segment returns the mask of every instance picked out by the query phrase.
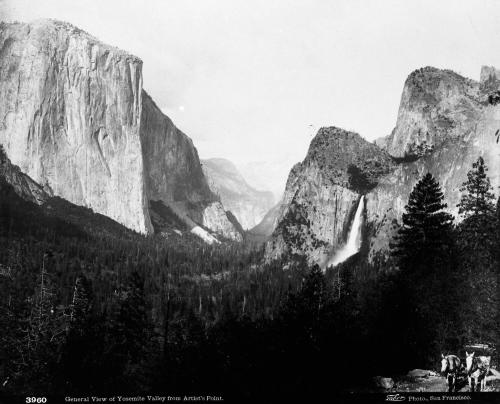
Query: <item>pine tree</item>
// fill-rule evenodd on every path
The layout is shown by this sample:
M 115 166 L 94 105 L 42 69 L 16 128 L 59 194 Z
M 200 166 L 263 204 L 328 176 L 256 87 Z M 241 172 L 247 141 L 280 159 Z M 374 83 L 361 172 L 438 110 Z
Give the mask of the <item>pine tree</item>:
M 85 333 L 85 327 L 89 319 L 90 312 L 91 296 L 90 292 L 91 288 L 88 279 L 83 275 L 79 275 L 76 279 L 70 309 L 70 323 L 71 331 L 76 332 L 81 335 Z
M 493 190 L 490 180 L 486 174 L 488 170 L 483 158 L 479 157 L 477 161 L 471 166 L 474 168 L 467 173 L 467 181 L 463 183 L 460 190 L 463 194 L 460 202 L 457 206 L 459 207 L 459 214 L 463 215 L 466 218 L 471 216 L 486 215 L 490 215 L 495 211 Z
M 3 164 L 5 164 L 7 160 L 7 156 L 3 145 L 1 143 L 0 146 L 0 169 L 2 168 Z
M 19 278 L 19 270 L 11 274 L 4 270 L 0 277 L 0 381 L 0 385 L 7 389 L 16 384 L 14 379 L 19 375 L 19 369 L 24 370 L 26 365 L 22 354 L 25 353 L 20 348 L 19 342 L 25 336 L 25 316 L 26 316 L 24 300 L 16 284 L 20 285 Z
M 68 309 L 68 319 L 65 345 L 58 367 L 59 373 L 57 379 L 59 381 L 61 391 L 70 391 L 74 393 L 82 393 L 92 385 L 92 380 L 95 376 L 96 363 L 99 363 L 102 359 L 99 355 L 99 346 L 102 345 L 102 336 L 96 332 L 97 319 L 91 317 L 92 291 L 91 285 L 89 281 L 84 275 L 80 274 L 76 279 L 71 298 L 71 302 Z
M 429 172 L 417 183 L 411 193 L 402 218 L 402 226 L 399 230 L 392 248 L 393 253 L 398 262 L 400 271 L 395 280 L 397 302 L 394 311 L 400 326 L 399 334 L 403 336 L 404 342 L 400 341 L 403 346 L 402 351 L 413 356 L 412 361 L 420 366 L 428 366 L 443 343 L 438 336 L 443 334 L 442 328 L 448 327 L 442 318 L 455 319 L 455 313 L 447 309 L 442 313 L 437 307 L 444 308 L 446 301 L 454 300 L 455 289 L 445 286 L 452 283 L 452 253 L 453 249 L 452 228 L 453 217 L 443 210 L 448 206 L 443 202 L 444 196 L 437 182 Z
M 309 308 L 315 315 L 316 319 L 318 318 L 325 304 L 328 297 L 327 294 L 326 282 L 325 277 L 318 265 L 314 265 L 306 278 L 303 286 L 300 295 L 304 300 L 305 306 Z
M 110 367 L 109 373 L 115 376 L 109 381 L 109 385 L 116 389 L 130 389 L 137 388 L 142 381 L 141 365 L 147 358 L 147 353 L 151 339 L 144 293 L 144 280 L 135 270 L 116 293 L 116 298 L 107 319 L 107 357 L 106 361 Z
M 464 220 L 457 226 L 457 239 L 459 268 L 462 278 L 461 321 L 464 327 L 465 337 L 468 342 L 487 342 L 494 343 L 497 338 L 498 327 L 495 323 L 498 309 L 498 281 L 497 240 L 498 234 L 495 204 L 490 181 L 487 174 L 488 168 L 480 156 L 467 175 L 467 181 L 463 183 L 461 190 L 463 194 L 457 207 Z
M 497 270 L 499 275 L 497 276 L 500 276 L 500 197 L 499 197 L 497 202 L 496 211 L 496 218 L 497 238 L 496 248 L 497 252 Z
M 439 184 L 429 172 L 416 184 L 410 195 L 408 203 L 405 207 L 406 212 L 402 216 L 402 226 L 399 230 L 396 239 L 396 243 L 391 245 L 393 253 L 399 260 L 400 268 L 409 269 L 418 266 L 425 272 L 433 265 L 438 264 L 444 257 L 450 253 L 451 241 L 451 234 L 453 217 L 442 210 L 448 206 L 443 202 L 444 196 Z
M 470 170 L 467 175 L 467 180 L 460 189 L 463 193 L 459 205 L 459 213 L 463 218 L 462 222 L 458 227 L 458 233 L 459 251 L 461 251 L 462 265 L 469 273 L 476 270 L 476 268 L 489 268 L 494 260 L 495 254 L 496 224 L 494 198 L 489 178 L 486 174 L 488 169 L 484 162 L 483 158 L 479 157 Z
M 34 388 L 42 388 L 50 383 L 51 372 L 49 370 L 57 363 L 66 338 L 65 331 L 67 327 L 67 319 L 62 306 L 57 304 L 57 296 L 52 277 L 48 270 L 52 253 L 48 251 L 43 255 L 40 273 L 38 277 L 34 296 L 30 299 L 31 307 L 30 314 L 26 321 L 27 325 L 21 348 L 23 352 L 22 356 L 24 361 L 21 371 L 25 379 L 30 379 L 38 381 L 34 384 Z

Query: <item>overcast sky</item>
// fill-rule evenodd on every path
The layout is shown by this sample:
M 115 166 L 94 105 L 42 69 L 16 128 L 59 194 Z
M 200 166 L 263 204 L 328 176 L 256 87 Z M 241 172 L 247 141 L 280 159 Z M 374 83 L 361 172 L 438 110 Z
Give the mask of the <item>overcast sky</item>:
M 404 80 L 412 70 L 428 65 L 449 69 L 478 80 L 481 64 L 500 66 L 500 1 L 410 1 L 406 0 L 356 1 L 201 0 L 197 1 L 181 0 L 0 0 L 2 19 L 28 21 L 44 16 L 68 21 L 93 34 L 105 42 L 127 50 L 144 60 L 144 87 L 175 123 L 193 139 L 202 157 L 225 157 L 237 163 L 257 161 L 288 165 L 303 159 L 312 136 L 319 127 L 333 125 L 356 131 L 369 140 L 389 134 L 394 125 Z

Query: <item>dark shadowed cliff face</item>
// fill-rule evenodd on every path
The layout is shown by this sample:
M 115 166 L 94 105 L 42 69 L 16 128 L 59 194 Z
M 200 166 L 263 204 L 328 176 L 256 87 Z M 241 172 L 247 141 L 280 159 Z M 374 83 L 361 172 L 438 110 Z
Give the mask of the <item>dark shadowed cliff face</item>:
M 356 208 L 360 196 L 377 186 L 379 178 L 392 170 L 394 164 L 391 157 L 377 146 L 366 141 L 357 134 L 333 127 L 321 129 L 311 143 L 308 153 L 304 161 L 296 165 L 290 173 L 273 237 L 267 244 L 266 249 L 267 258 L 281 257 L 284 253 L 306 255 L 310 262 L 323 265 L 336 249 L 345 241 L 347 228 Z
M 140 133 L 144 157 L 144 164 L 150 200 L 162 200 L 166 202 L 187 202 L 195 204 L 202 202 L 214 202 L 218 199 L 210 190 L 201 168 L 199 157 L 191 139 L 179 130 L 168 117 L 163 114 L 148 94 L 143 90 Z
M 389 251 L 389 241 L 393 236 L 413 186 L 428 171 L 435 176 L 443 188 L 449 212 L 457 216 L 457 204 L 460 199 L 459 189 L 474 161 L 481 155 L 489 167 L 489 175 L 497 195 L 500 182 L 500 145 L 496 136 L 500 131 L 500 104 L 488 102 L 498 87 L 497 72 L 494 68 L 483 68 L 480 82 L 475 82 L 448 71 L 425 67 L 411 74 L 405 84 L 396 127 L 388 138 L 377 141 L 385 150 L 363 140 L 359 135 L 334 128 L 322 129 L 312 142 L 306 160 L 292 169 L 287 184 L 284 201 L 272 239 L 267 245 L 267 257 L 271 259 L 286 253 L 305 255 L 310 261 L 322 264 L 344 241 L 360 194 L 365 194 L 365 229 L 371 233 L 367 235 L 369 259 L 385 258 Z
M 142 87 L 142 61 L 136 57 L 116 48 L 103 44 L 90 35 L 69 24 L 51 20 L 42 20 L 29 24 L 0 24 L 0 141 L 12 162 L 39 184 L 73 203 L 91 208 L 141 233 L 153 232 L 149 210 L 149 200 L 159 200 L 170 206 L 192 226 L 200 224 L 229 238 L 241 238 L 227 217 L 217 198 L 210 190 L 203 174 L 197 153 L 191 140 L 174 126 L 170 119 L 161 113 Z
M 0 182 L 4 182 L 10 185 L 15 193 L 23 199 L 30 202 L 40 205 L 47 201 L 52 195 L 44 190 L 42 187 L 25 174 L 16 166 L 12 164 L 2 148 L 0 148 Z

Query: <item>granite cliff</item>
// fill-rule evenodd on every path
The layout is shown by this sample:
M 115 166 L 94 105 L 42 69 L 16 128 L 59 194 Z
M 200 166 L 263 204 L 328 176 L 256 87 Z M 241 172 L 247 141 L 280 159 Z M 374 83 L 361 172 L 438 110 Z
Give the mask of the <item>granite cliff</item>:
M 358 134 L 333 127 L 320 129 L 312 141 L 305 159 L 291 170 L 287 183 L 275 230 L 272 239 L 266 244 L 266 255 L 268 259 L 277 258 L 285 253 L 292 255 L 305 255 L 311 263 L 317 263 L 324 266 L 332 255 L 345 241 L 347 230 L 354 214 L 361 195 L 377 186 L 379 178 L 393 169 L 393 159 L 384 151 L 375 145 L 367 142 Z
M 495 193 L 498 197 L 500 182 L 500 146 L 497 135 L 500 129 L 500 106 L 490 98 L 500 89 L 499 75 L 496 69 L 488 67 L 482 68 L 479 82 L 464 78 L 453 72 L 428 67 L 413 72 L 406 81 L 396 127 L 386 142 L 387 151 L 395 156 L 399 162 L 392 173 L 381 178 L 378 186 L 366 195 L 366 219 L 372 235 L 369 246 L 369 257 L 370 261 L 387 256 L 389 239 L 394 235 L 396 221 L 400 220 L 410 192 L 420 177 L 429 172 L 437 178 L 444 192 L 447 209 L 460 222 L 457 205 L 461 196 L 460 188 L 473 164 L 479 156 L 483 157 L 489 168 L 488 173 Z M 408 124 L 408 116 L 417 116 L 423 112 L 422 119 L 413 121 L 411 128 Z M 398 159 L 407 152 L 406 159 Z M 429 114 L 427 109 L 434 110 Z M 419 150 L 414 154 L 410 153 Z
M 427 67 L 411 73 L 404 86 L 396 127 L 387 138 L 377 140 L 375 144 L 369 143 L 358 135 L 335 128 L 322 128 L 311 143 L 306 159 L 292 169 L 286 187 L 285 198 L 273 236 L 266 246 L 267 259 L 272 259 L 287 253 L 306 256 L 309 262 L 326 265 L 326 259 L 334 254 L 345 241 L 357 201 L 365 194 L 364 211 L 365 249 L 371 262 L 387 258 L 390 240 L 394 234 L 411 190 L 421 176 L 430 171 L 437 179 L 443 188 L 449 212 L 457 216 L 457 204 L 460 198 L 459 189 L 474 161 L 481 155 L 489 167 L 489 175 L 497 196 L 500 183 L 500 146 L 497 135 L 500 129 L 500 108 L 495 99 L 500 84 L 498 71 L 493 68 L 483 68 L 479 82 L 464 78 L 454 72 Z
M 107 216 L 138 232 L 150 234 L 153 230 L 149 211 L 150 201 L 159 201 L 170 207 L 192 227 L 199 225 L 230 239 L 242 239 L 227 217 L 216 195 L 211 192 L 202 171 L 197 152 L 191 140 L 176 128 L 169 118 L 162 114 L 142 88 L 142 60 L 116 48 L 104 44 L 88 34 L 69 24 L 51 20 L 41 20 L 30 24 L 17 23 L 0 25 L 0 141 L 12 162 L 48 192 Z
M 211 190 L 220 197 L 225 208 L 231 211 L 245 230 L 251 229 L 259 223 L 274 204 L 274 198 L 272 193 L 267 191 L 260 191 L 250 186 L 240 173 L 234 164 L 226 159 L 217 158 L 213 158 L 202 161 L 203 170 L 208 180 Z

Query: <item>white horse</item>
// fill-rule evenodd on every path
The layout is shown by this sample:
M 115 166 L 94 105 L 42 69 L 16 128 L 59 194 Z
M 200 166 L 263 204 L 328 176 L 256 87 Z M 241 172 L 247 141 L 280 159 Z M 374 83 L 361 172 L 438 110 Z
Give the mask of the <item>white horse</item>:
M 442 359 L 441 360 L 441 372 L 446 378 L 448 382 L 448 391 L 451 392 L 456 389 L 456 383 L 457 375 L 460 369 L 460 359 L 455 355 L 449 355 L 445 356 L 441 354 Z
M 474 352 L 469 354 L 466 350 L 466 369 L 469 383 L 470 391 L 475 391 L 475 386 L 479 383 L 479 391 L 483 391 L 486 386 L 486 377 L 489 371 L 490 366 L 491 356 L 480 356 L 476 357 Z

